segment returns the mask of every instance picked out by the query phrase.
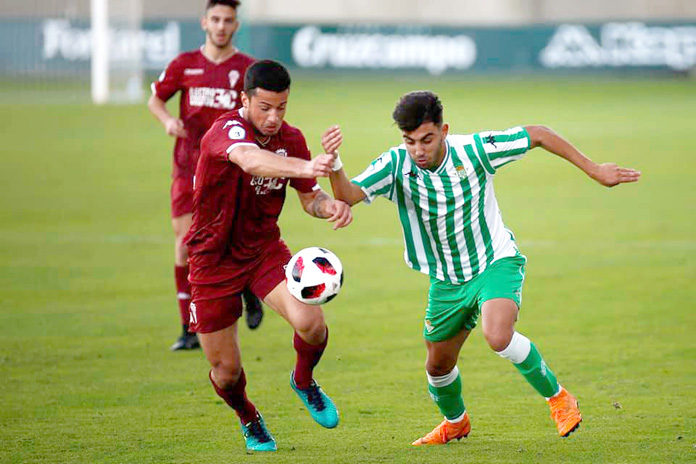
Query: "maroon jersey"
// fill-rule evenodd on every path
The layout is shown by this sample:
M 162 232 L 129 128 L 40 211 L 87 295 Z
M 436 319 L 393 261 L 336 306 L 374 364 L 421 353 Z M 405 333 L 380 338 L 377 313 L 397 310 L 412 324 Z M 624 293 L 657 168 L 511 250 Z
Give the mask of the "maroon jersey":
M 223 62 L 217 64 L 207 59 L 199 49 L 178 55 L 160 76 L 158 81 L 152 84 L 153 94 L 163 101 L 169 100 L 176 92 L 181 91 L 180 108 L 180 117 L 188 134 L 188 138 L 177 138 L 174 151 L 173 177 L 186 176 L 193 176 L 198 158 L 200 142 L 204 134 L 217 118 L 226 112 L 241 107 L 240 96 L 243 89 L 243 80 L 246 69 L 255 61 L 249 56 L 238 52 Z
M 289 156 L 309 160 L 311 156 L 302 132 L 284 122 L 279 132 L 264 143 L 260 142 L 252 125 L 243 116 L 243 109 L 225 114 L 217 120 L 203 138 L 201 144 L 201 154 L 196 171 L 194 186 L 193 224 L 185 239 L 189 250 L 190 282 L 196 284 L 212 284 L 234 279 L 241 267 L 261 256 L 266 248 L 280 239 L 280 231 L 277 222 L 284 203 L 287 183 L 300 192 L 307 193 L 317 188 L 316 179 L 284 178 L 271 178 L 255 176 L 246 173 L 236 164 L 229 161 L 227 152 L 237 145 L 253 145 L 275 153 L 279 156 Z

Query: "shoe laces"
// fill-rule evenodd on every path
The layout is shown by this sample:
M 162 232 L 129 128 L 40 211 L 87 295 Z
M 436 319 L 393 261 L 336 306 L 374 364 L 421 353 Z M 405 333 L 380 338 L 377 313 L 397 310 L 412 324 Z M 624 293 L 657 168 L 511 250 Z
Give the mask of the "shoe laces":
M 323 411 L 326 406 L 319 386 L 312 380 L 309 386 L 305 391 L 307 395 L 307 399 L 310 404 L 318 411 Z
M 271 442 L 271 436 L 265 428 L 261 423 L 261 420 L 257 418 L 257 419 L 251 422 L 246 425 L 247 432 L 246 436 L 251 436 L 255 438 L 258 442 L 262 443 Z

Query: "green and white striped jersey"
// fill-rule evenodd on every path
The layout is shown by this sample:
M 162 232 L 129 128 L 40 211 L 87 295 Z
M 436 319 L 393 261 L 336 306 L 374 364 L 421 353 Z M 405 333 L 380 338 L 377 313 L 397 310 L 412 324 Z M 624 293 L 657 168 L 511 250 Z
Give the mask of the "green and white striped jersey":
M 433 171 L 419 168 L 411 159 L 404 145 L 392 148 L 373 161 L 364 172 L 352 179 L 366 194 L 365 202 L 369 203 L 377 196 L 383 196 L 397 204 L 405 245 L 404 257 L 407 264 L 412 268 L 440 280 L 456 283 L 466 282 L 481 272 L 494 261 L 519 253 L 512 233 L 504 226 L 493 188 L 492 178 L 497 169 L 510 162 L 521 158 L 530 146 L 529 134 L 523 127 L 515 127 L 504 131 L 489 131 L 466 135 L 448 135 L 446 139 L 446 153 L 440 166 Z

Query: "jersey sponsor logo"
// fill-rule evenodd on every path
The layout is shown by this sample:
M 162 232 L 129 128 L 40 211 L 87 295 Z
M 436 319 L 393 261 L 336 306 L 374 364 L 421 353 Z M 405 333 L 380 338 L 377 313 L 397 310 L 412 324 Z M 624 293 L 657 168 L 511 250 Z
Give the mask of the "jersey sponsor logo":
M 274 178 L 255 176 L 251 180 L 250 185 L 254 188 L 257 195 L 266 195 L 272 191 L 278 190 L 283 188 L 285 184 L 285 178 Z M 287 157 L 287 150 L 283 148 L 279 148 L 274 152 L 280 156 Z
M 202 75 L 204 72 L 205 71 L 201 68 L 187 68 L 185 69 L 184 70 L 184 75 Z
M 254 176 L 251 180 L 250 185 L 254 187 L 256 195 L 266 195 L 272 191 L 278 190 L 283 188 L 285 178 L 270 178 L 258 176 Z
M 232 110 L 236 107 L 237 92 L 229 89 L 202 87 L 191 87 L 188 92 L 189 98 L 189 105 L 193 107 L 208 107 L 218 109 L 223 109 Z

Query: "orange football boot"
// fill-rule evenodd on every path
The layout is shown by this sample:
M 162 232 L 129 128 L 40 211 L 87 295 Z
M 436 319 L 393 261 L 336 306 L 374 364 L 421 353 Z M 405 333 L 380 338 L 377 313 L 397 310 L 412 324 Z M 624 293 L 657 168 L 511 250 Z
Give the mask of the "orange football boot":
M 459 439 L 467 437 L 471 429 L 468 413 L 465 413 L 463 418 L 460 422 L 454 423 L 448 422 L 446 419 L 428 434 L 418 439 L 411 444 L 415 446 L 445 444 L 454 439 L 461 440 Z
M 575 397 L 568 392 L 565 388 L 561 387 L 561 391 L 555 396 L 548 400 L 551 412 L 551 418 L 555 421 L 560 437 L 566 437 L 579 427 L 582 417 L 578 408 L 578 403 Z

